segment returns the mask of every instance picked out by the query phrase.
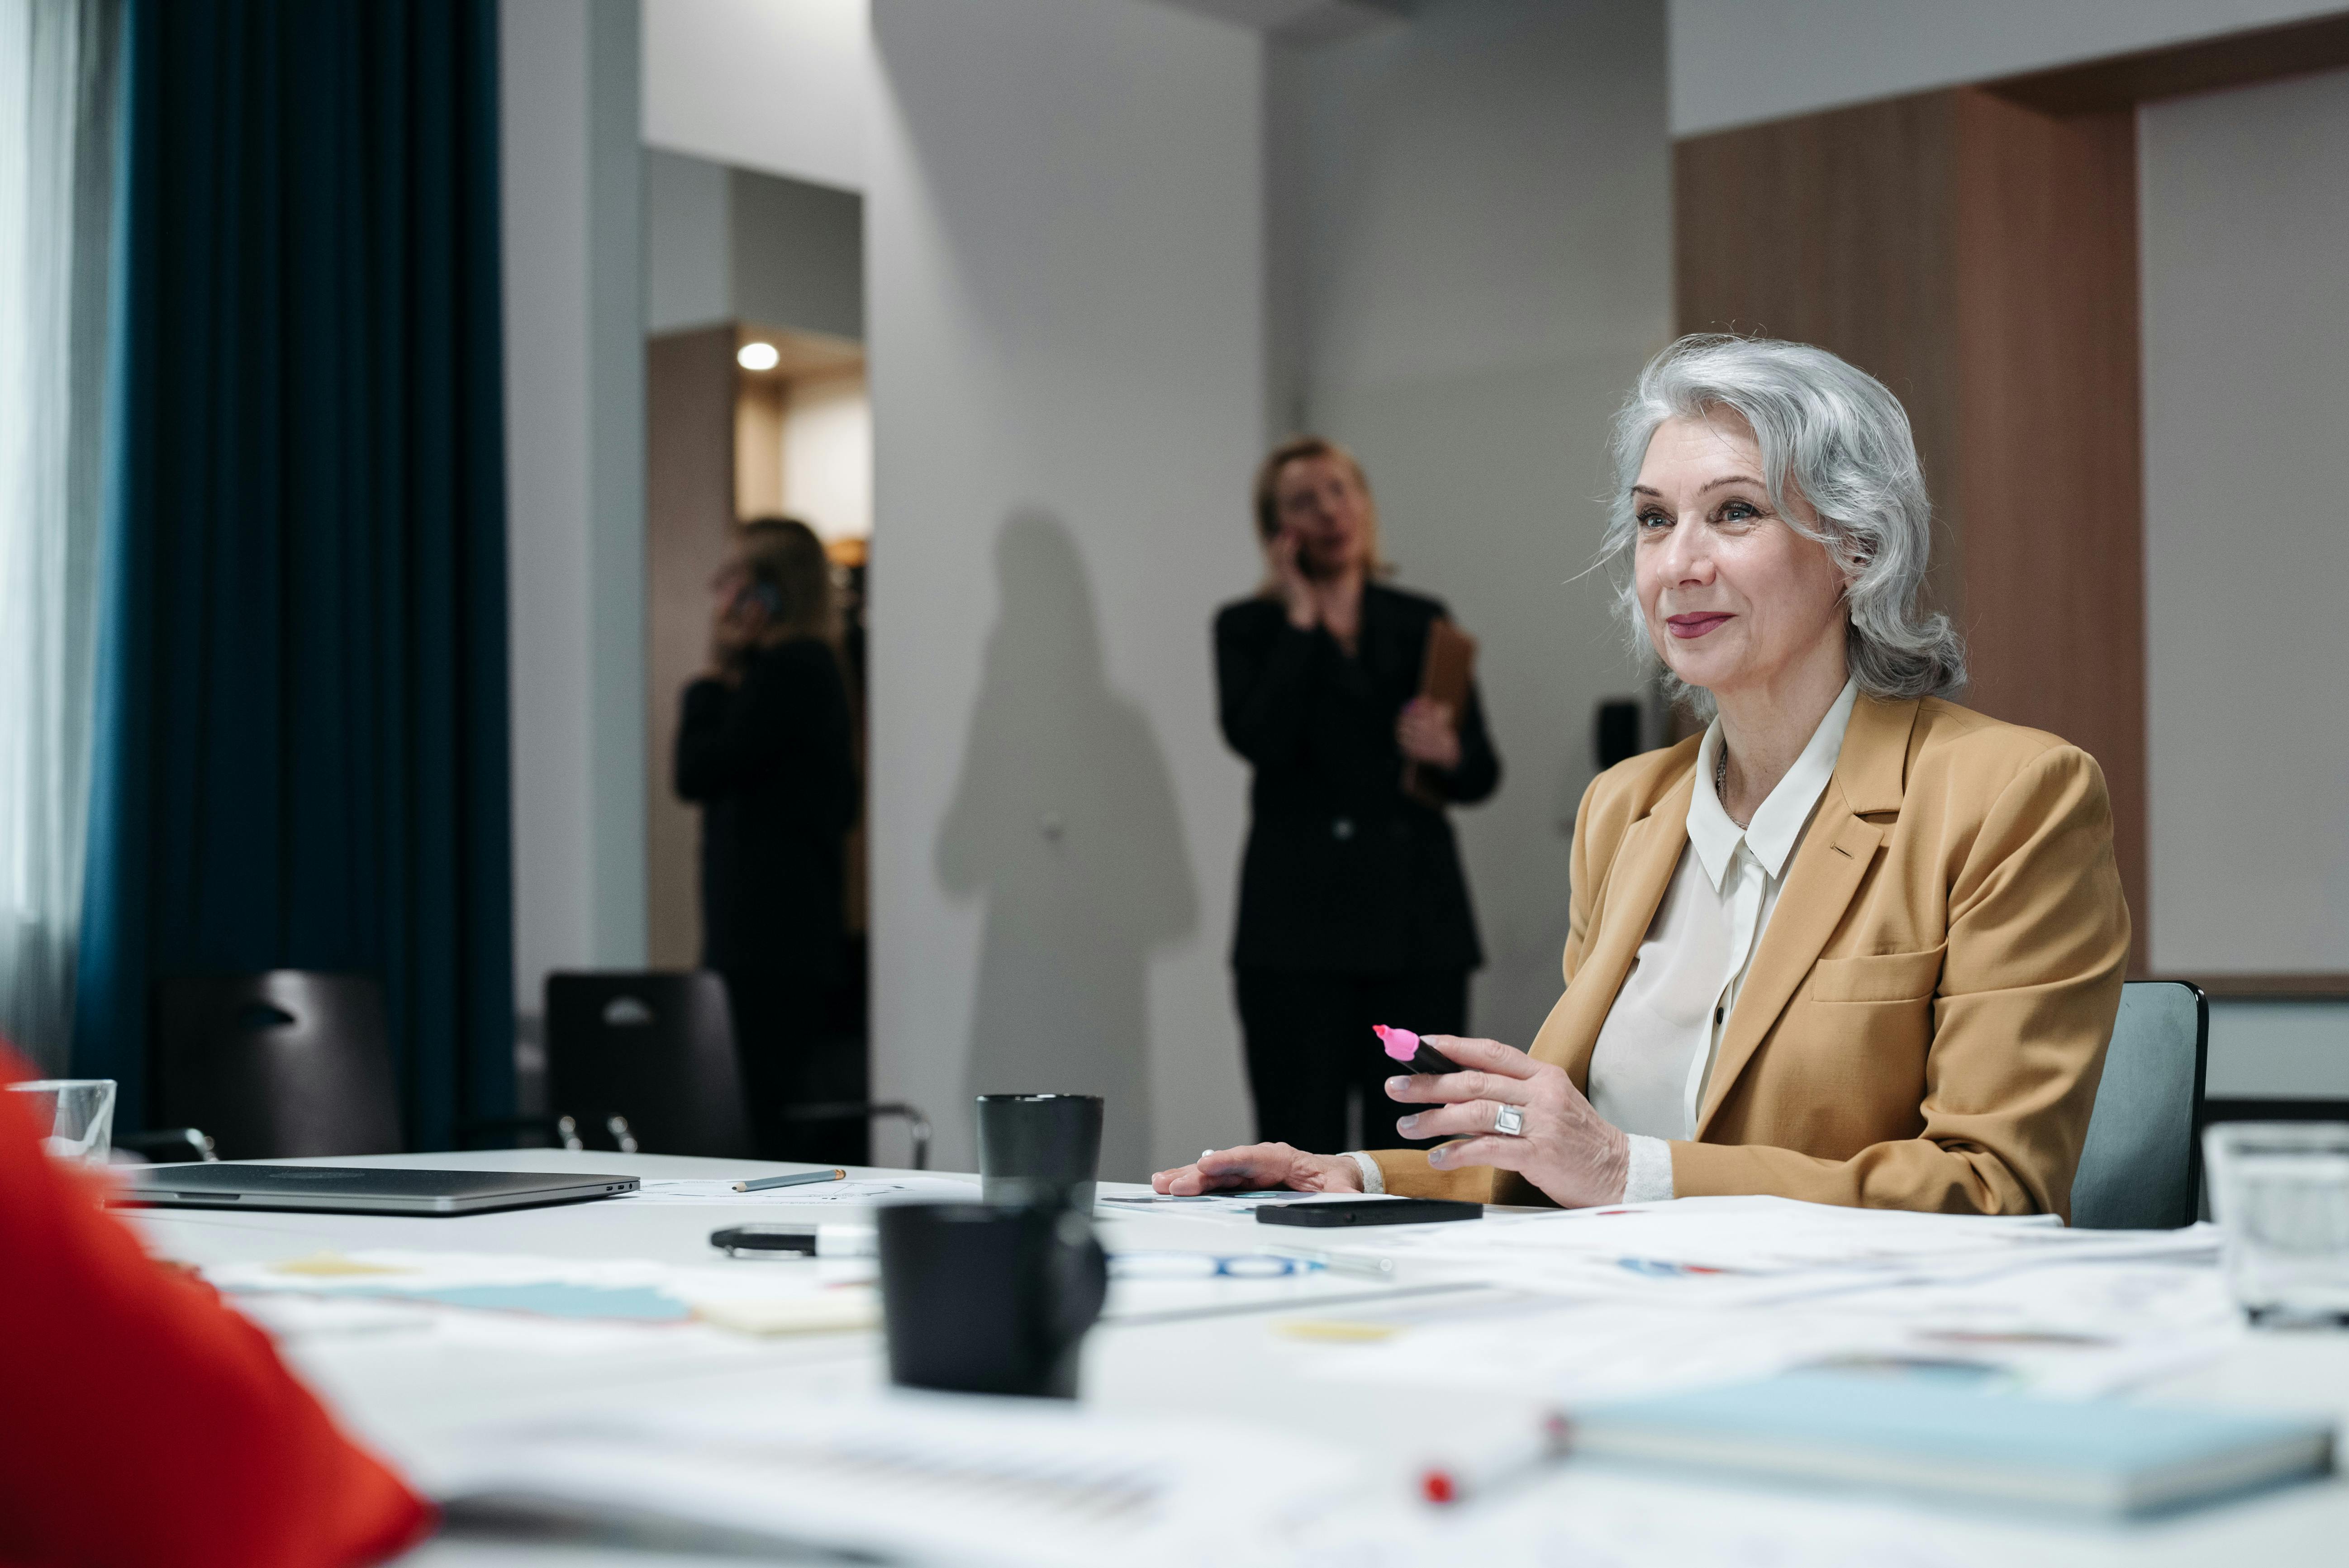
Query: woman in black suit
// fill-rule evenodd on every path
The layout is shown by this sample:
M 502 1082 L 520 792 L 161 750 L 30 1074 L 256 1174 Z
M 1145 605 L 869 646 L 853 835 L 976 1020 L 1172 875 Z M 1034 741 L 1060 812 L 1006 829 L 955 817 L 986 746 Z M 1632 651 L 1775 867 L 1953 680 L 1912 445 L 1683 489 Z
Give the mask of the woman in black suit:
M 677 747 L 675 785 L 679 797 L 702 806 L 701 885 L 705 965 L 727 981 L 750 1128 L 761 1158 L 830 1159 L 838 1129 L 793 1125 L 784 1114 L 795 1104 L 843 1098 L 828 1086 L 843 1074 L 826 1056 L 854 1044 L 827 1038 L 827 995 L 839 977 L 843 945 L 845 839 L 858 811 L 858 788 L 850 705 L 836 649 L 837 614 L 824 546 L 802 522 L 776 517 L 744 524 L 736 549 L 713 579 L 712 670 L 687 688 Z
M 1419 696 L 1430 624 L 1447 614 L 1441 602 L 1380 584 L 1375 509 L 1358 463 L 1339 446 L 1307 437 L 1277 447 L 1258 469 L 1255 517 L 1271 572 L 1259 593 L 1224 607 L 1215 625 L 1221 726 L 1229 744 L 1253 765 L 1252 826 L 1244 860 L 1233 961 L 1259 1140 L 1309 1148 L 1353 1148 L 1349 1103 L 1386 1113 L 1381 1084 L 1392 1070 L 1370 1029 L 1381 1021 L 1432 1034 L 1465 1031 L 1467 975 L 1483 962 L 1467 889 L 1445 811 L 1404 791 L 1405 763 L 1415 764 L 1423 787 L 1444 803 L 1475 803 L 1495 791 L 1500 770 L 1473 686 L 1461 712 Z

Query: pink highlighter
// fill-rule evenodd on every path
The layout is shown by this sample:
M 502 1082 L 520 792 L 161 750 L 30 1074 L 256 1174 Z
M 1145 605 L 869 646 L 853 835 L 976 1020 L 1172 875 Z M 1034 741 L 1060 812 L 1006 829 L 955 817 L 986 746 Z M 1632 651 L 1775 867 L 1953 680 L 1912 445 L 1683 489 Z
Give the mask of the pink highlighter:
M 1395 1061 L 1406 1065 L 1414 1072 L 1432 1075 L 1454 1073 L 1463 1070 L 1458 1064 L 1432 1047 L 1423 1044 L 1420 1036 L 1407 1029 L 1377 1024 L 1371 1027 L 1381 1042 L 1385 1053 Z

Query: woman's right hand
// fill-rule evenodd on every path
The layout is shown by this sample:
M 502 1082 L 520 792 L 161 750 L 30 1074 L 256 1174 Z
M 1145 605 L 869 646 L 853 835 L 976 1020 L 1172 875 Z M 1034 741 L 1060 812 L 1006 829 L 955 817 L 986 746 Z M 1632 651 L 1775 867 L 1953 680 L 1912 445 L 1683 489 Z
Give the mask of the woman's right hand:
M 1153 1190 L 1160 1194 L 1190 1196 L 1228 1190 L 1259 1191 L 1284 1189 L 1306 1191 L 1361 1191 L 1361 1168 L 1349 1157 L 1309 1154 L 1277 1141 L 1204 1152 L 1194 1163 L 1153 1174 Z
M 1299 534 L 1286 526 L 1272 540 L 1268 552 L 1290 624 L 1300 631 L 1311 631 L 1320 620 L 1319 602 L 1310 580 L 1305 573 L 1300 558 L 1302 542 Z

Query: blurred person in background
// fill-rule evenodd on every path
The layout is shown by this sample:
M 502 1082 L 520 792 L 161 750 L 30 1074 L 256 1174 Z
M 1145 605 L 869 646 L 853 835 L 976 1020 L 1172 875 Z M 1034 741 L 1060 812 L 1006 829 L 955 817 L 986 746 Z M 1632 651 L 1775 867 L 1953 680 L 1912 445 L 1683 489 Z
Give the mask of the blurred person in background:
M 1242 868 L 1233 965 L 1259 1139 L 1310 1148 L 1347 1147 L 1350 1122 L 1384 1111 L 1387 1065 L 1371 1029 L 1378 1022 L 1438 1034 L 1465 1030 L 1468 975 L 1483 960 L 1470 899 L 1445 805 L 1479 802 L 1494 793 L 1501 771 L 1473 685 L 1461 712 L 1420 696 L 1431 624 L 1448 615 L 1440 601 L 1382 584 L 1375 504 L 1359 463 L 1333 441 L 1304 436 L 1278 445 L 1260 464 L 1253 489 L 1255 522 L 1269 573 L 1257 593 L 1222 608 L 1214 627 L 1221 725 L 1228 744 L 1252 765 L 1252 823 Z M 1405 791 L 1405 764 L 1416 764 L 1423 793 Z
M 845 840 L 859 810 L 852 711 L 838 652 L 839 614 L 824 545 L 802 521 L 767 517 L 743 524 L 730 556 L 712 579 L 711 668 L 685 691 L 674 778 L 678 795 L 702 807 L 700 878 L 705 964 L 727 982 L 751 1131 L 761 1159 L 809 1159 L 861 1158 L 862 1123 L 795 1123 L 787 1112 L 812 1102 L 862 1099 L 861 1064 L 832 1059 L 862 1045 L 829 1036 L 826 1006 L 844 958 Z

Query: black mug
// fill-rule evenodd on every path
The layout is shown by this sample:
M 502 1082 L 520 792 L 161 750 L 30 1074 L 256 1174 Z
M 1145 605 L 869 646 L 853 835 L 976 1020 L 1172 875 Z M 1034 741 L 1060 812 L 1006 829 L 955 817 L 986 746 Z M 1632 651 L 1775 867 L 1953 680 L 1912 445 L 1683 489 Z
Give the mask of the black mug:
M 877 1211 L 877 1238 L 891 1380 L 904 1387 L 970 1393 L 1074 1398 L 1082 1337 L 1100 1314 L 1108 1286 L 1107 1259 L 1084 1212 L 1050 1204 L 1011 1206 L 962 1202 L 891 1204 Z
M 1061 1202 L 1089 1215 L 1094 1204 L 1105 1102 L 1098 1096 L 1047 1094 L 991 1094 L 977 1097 L 978 1142 L 983 1199 L 995 1203 Z

